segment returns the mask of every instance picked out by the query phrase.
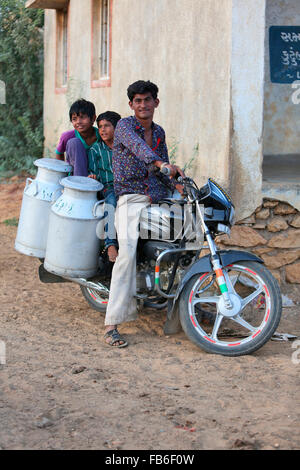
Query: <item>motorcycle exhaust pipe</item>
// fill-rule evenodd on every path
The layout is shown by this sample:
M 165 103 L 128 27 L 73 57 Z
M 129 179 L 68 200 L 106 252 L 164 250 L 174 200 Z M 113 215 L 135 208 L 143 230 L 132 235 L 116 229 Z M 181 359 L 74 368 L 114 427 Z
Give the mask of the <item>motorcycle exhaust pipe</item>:
M 93 282 L 94 281 L 89 281 L 83 278 L 73 278 L 62 276 L 56 275 L 47 271 L 42 264 L 39 267 L 39 277 L 41 282 L 46 283 L 57 283 L 72 282 L 99 292 L 106 293 L 110 291 L 104 285 L 97 281 Z
M 94 282 L 93 281 L 89 281 L 83 278 L 74 278 L 64 277 L 62 278 L 66 280 L 66 282 L 72 282 L 80 285 L 94 290 L 100 292 L 104 293 L 108 293 L 109 291 L 107 287 L 106 287 L 98 281 Z

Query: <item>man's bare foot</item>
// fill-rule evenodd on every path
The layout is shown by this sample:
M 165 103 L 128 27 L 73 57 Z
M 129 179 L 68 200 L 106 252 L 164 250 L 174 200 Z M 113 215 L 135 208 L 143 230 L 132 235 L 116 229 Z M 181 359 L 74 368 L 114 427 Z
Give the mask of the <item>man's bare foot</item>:
M 117 329 L 117 325 L 107 325 L 105 329 L 105 335 L 104 333 L 105 342 L 109 345 L 113 347 L 117 347 L 119 348 L 126 347 L 128 344 L 120 335 Z
M 118 255 L 118 252 L 116 246 L 112 245 L 110 245 L 107 250 L 108 254 L 109 261 L 114 262 L 115 262 Z

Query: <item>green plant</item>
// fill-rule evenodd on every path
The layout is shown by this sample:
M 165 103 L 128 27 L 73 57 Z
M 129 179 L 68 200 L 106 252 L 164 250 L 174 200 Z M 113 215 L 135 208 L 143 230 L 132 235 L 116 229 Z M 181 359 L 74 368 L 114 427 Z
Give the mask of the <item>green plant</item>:
M 177 154 L 178 150 L 178 146 L 179 142 L 174 139 L 176 138 L 172 138 L 168 144 L 168 148 L 169 160 L 171 164 L 176 164 Z
M 168 144 L 168 149 L 169 159 L 171 164 L 176 164 L 176 163 L 178 156 L 178 148 L 179 142 L 172 138 Z M 184 173 L 187 170 L 192 170 L 193 166 L 193 165 L 195 161 L 199 155 L 199 145 L 198 143 L 194 146 L 193 151 L 193 153 L 191 157 L 185 165 L 184 165 L 183 169 Z
M 14 218 L 4 220 L 3 223 L 7 226 L 18 226 L 18 224 L 19 220 L 15 217 L 12 217 Z
M 199 144 L 197 143 L 194 147 L 192 156 L 189 161 L 185 164 L 183 170 L 186 171 L 186 170 L 190 170 L 194 167 L 193 166 L 195 160 L 199 155 Z
M 1 0 L 0 7 L 0 79 L 5 83 L 6 93 L 6 104 L 0 104 L 0 153 L 1 157 L 0 166 L 0 172 L 11 170 L 15 172 L 23 170 L 28 171 L 32 170 L 34 160 L 41 157 L 43 153 L 43 31 L 44 16 L 43 10 L 33 9 L 25 9 L 25 0 Z

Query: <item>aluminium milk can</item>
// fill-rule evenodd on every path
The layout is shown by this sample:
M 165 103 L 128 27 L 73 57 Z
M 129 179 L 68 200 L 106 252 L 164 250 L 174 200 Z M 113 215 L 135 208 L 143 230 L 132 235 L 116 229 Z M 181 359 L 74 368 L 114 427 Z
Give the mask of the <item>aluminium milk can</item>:
M 65 177 L 73 168 L 64 162 L 53 158 L 43 158 L 35 161 L 34 165 L 38 167 L 37 175 L 35 179 L 27 178 L 23 196 L 17 234 L 15 244 L 15 249 L 21 253 L 27 255 L 44 259 L 46 246 L 48 229 L 48 224 L 51 204 L 61 193 L 63 188 L 60 183 L 61 178 Z
M 97 201 L 97 192 L 103 190 L 103 184 L 88 177 L 70 176 L 60 180 L 64 188 L 63 194 L 55 201 L 51 208 L 47 241 L 46 254 L 44 264 L 45 269 L 50 272 L 65 277 L 78 277 L 89 278 L 96 274 L 98 267 L 98 262 L 100 250 L 100 240 L 97 235 L 97 224 L 103 219 L 104 207 L 103 201 Z

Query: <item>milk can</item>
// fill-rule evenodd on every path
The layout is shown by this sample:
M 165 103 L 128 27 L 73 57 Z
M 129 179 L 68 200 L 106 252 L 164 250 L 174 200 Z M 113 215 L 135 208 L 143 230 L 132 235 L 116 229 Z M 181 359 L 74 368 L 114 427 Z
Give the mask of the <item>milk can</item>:
M 35 179 L 27 178 L 23 196 L 17 234 L 15 244 L 15 249 L 21 253 L 27 255 L 44 259 L 46 246 L 51 203 L 61 194 L 63 188 L 60 183 L 61 178 L 65 177 L 73 168 L 64 162 L 53 158 L 43 158 L 35 161 L 34 165 L 38 167 L 37 175 Z
M 97 192 L 103 190 L 103 185 L 97 181 L 87 177 L 74 176 L 70 176 L 61 180 L 61 184 L 65 187 L 63 193 L 51 207 L 46 253 L 44 265 L 45 269 L 50 272 L 61 276 L 70 277 L 79 277 L 88 278 L 96 274 L 98 267 L 98 262 L 100 251 L 100 240 L 98 237 L 97 224 L 103 219 L 104 207 L 103 201 L 97 201 Z

